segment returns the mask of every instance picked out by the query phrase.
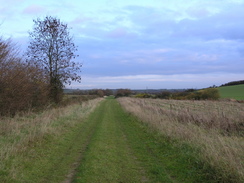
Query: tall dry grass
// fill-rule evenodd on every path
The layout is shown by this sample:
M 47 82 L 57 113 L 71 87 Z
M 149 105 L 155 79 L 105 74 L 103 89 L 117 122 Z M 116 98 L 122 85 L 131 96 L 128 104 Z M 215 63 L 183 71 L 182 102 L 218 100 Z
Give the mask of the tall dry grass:
M 90 112 L 94 110 L 97 105 L 102 99 L 97 98 L 97 99 L 90 100 L 82 103 L 83 104 L 75 104 L 63 107 L 55 108 L 50 109 L 45 111 L 40 114 L 32 113 L 20 116 L 16 115 L 14 118 L 4 117 L 0 118 L 0 171 L 6 168 L 5 161 L 9 159 L 9 157 L 17 155 L 20 156 L 22 151 L 30 150 L 32 144 L 43 141 L 41 140 L 49 135 L 53 136 L 62 134 L 66 130 L 73 126 L 78 122 L 86 117 Z
M 164 135 L 173 139 L 177 139 L 190 144 L 200 149 L 200 155 L 204 161 L 214 167 L 218 175 L 222 181 L 239 182 L 244 182 L 244 104 L 234 102 L 208 101 L 187 101 L 171 100 L 149 99 L 127 98 L 119 98 L 118 100 L 125 109 L 136 116 L 144 122 L 159 130 Z

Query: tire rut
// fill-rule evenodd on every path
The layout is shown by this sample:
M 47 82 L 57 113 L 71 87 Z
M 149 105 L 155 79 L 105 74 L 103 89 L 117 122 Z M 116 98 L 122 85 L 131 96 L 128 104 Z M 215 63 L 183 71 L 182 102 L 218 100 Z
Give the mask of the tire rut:
M 95 132 L 95 131 L 94 127 L 93 129 L 88 136 L 80 151 L 80 155 L 77 160 L 77 161 L 73 163 L 70 171 L 68 175 L 67 173 L 66 179 L 61 183 L 72 183 L 73 180 L 77 171 L 78 166 L 80 165 L 84 156 L 84 154 L 88 147 L 90 143 L 92 137 Z M 77 138 L 79 138 L 79 135 L 77 135 Z
M 79 153 L 80 154 L 77 159 L 77 161 L 76 161 L 72 164 L 70 172 L 66 175 L 66 179 L 60 183 L 72 183 L 74 179 L 77 172 L 77 170 L 79 166 L 82 162 L 83 158 L 84 160 L 85 153 L 87 149 L 88 148 L 92 138 L 95 133 L 96 132 L 99 121 L 99 120 L 96 119 L 101 119 L 104 117 L 102 116 L 95 116 L 95 119 L 91 120 L 92 121 L 95 123 L 88 129 L 89 132 L 85 141 L 83 144 L 81 149 Z M 81 129 L 74 140 L 80 138 L 80 133 L 82 133 L 84 132 L 83 129 Z M 88 122 L 90 121 L 89 119 Z

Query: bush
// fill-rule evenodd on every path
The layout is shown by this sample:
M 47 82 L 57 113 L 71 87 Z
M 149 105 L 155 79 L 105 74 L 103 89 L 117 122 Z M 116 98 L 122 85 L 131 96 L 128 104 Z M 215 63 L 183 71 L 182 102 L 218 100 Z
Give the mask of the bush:
M 217 88 L 206 88 L 208 89 L 200 90 L 188 96 L 188 99 L 203 100 L 216 100 L 220 98 L 220 96 L 219 92 Z
M 191 89 L 181 92 L 171 93 L 167 91 L 161 93 L 157 95 L 158 98 L 167 99 L 184 100 L 216 100 L 220 98 L 219 90 L 216 88 L 206 88 L 208 89 L 198 90 Z M 140 97 L 143 98 L 147 98 L 145 97 Z
M 41 69 L 35 66 L 27 65 L 23 63 L 22 59 L 18 57 L 18 48 L 9 40 L 2 40 L 0 37 L 0 115 L 14 115 L 17 111 L 21 111 L 29 109 L 35 107 L 40 107 L 48 102 L 47 93 L 47 86 L 48 86 L 45 74 Z
M 134 96 L 137 98 L 151 98 L 151 95 L 146 93 L 140 93 Z
M 172 94 L 168 91 L 164 91 L 156 95 L 157 98 L 166 99 L 170 99 L 171 95 Z
M 131 95 L 132 93 L 133 92 L 129 89 L 118 89 L 116 92 L 116 97 L 127 97 Z

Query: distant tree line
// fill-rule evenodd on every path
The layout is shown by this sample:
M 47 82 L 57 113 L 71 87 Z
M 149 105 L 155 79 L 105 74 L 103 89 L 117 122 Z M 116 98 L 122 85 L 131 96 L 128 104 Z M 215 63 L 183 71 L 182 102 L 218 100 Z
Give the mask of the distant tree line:
M 239 80 L 241 81 L 234 81 L 226 83 L 227 84 L 223 84 L 219 87 L 226 86 L 230 86 L 237 85 L 244 84 L 244 80 Z
M 140 98 L 155 98 L 166 99 L 185 100 L 216 100 L 220 98 L 220 96 L 219 92 L 217 88 L 206 88 L 208 89 L 197 90 L 193 89 L 189 89 L 184 91 L 178 92 L 163 91 L 161 92 L 156 94 L 140 93 L 135 95 L 135 97 Z
M 132 90 L 128 89 L 118 89 L 114 90 L 108 89 L 93 89 L 91 90 L 75 90 L 71 93 L 69 94 L 82 95 L 96 95 L 100 97 L 108 96 L 113 95 L 116 97 L 127 97 L 133 94 Z
M 141 92 L 137 90 L 123 89 L 117 89 L 115 90 L 105 89 L 81 90 L 75 90 L 71 93 L 69 94 L 82 95 L 95 95 L 100 97 L 112 95 L 115 95 L 115 97 L 126 97 L 147 98 L 156 98 L 165 99 L 186 100 L 216 100 L 220 98 L 219 90 L 216 88 L 211 87 L 209 88 L 198 90 L 194 89 L 180 90 L 165 90 L 151 93 L 149 92 Z
M 100 97 L 113 95 L 114 93 L 112 90 L 108 89 L 93 89 L 91 90 L 75 90 L 71 93 L 69 94 L 80 95 L 95 95 Z

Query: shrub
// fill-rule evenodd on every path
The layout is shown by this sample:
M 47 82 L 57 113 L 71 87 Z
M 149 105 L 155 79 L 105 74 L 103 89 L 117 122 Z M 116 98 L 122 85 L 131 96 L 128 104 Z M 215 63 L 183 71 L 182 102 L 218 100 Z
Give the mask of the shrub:
M 206 88 L 208 89 L 200 90 L 196 92 L 192 95 L 190 96 L 194 98 L 192 99 L 201 100 L 216 100 L 220 98 L 220 96 L 219 92 L 217 88 Z
M 133 92 L 129 89 L 118 89 L 116 92 L 116 97 L 124 97 L 125 96 L 126 97 L 131 95 L 132 93 Z
M 9 40 L 4 40 L 0 39 L 0 115 L 14 115 L 17 111 L 21 111 L 29 109 L 33 107 L 39 107 L 47 103 L 47 82 L 46 77 L 43 71 L 39 68 L 33 65 L 26 65 L 18 55 L 18 48 Z
M 144 93 L 140 93 L 135 96 L 137 98 L 150 98 L 152 96 L 150 94 Z
M 171 97 L 171 93 L 168 91 L 164 91 L 156 95 L 158 99 L 159 98 L 164 99 L 169 99 Z

